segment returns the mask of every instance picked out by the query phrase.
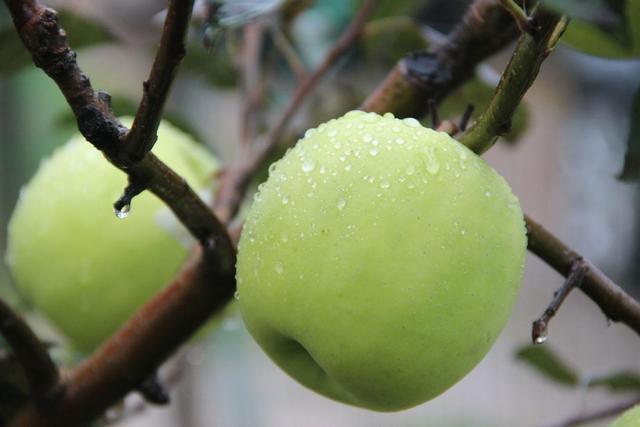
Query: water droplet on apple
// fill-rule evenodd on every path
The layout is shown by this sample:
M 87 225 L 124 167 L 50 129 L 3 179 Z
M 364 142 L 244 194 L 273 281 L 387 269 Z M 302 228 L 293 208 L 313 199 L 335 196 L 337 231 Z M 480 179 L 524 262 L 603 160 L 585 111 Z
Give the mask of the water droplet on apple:
M 413 165 L 409 165 L 406 169 L 407 176 L 408 175 L 413 175 L 415 172 L 415 167 Z
M 278 262 L 277 262 L 275 266 L 275 269 L 276 273 L 281 274 L 283 274 L 284 270 L 282 263 Z
M 380 187 L 384 189 L 386 189 L 390 187 L 390 183 L 386 180 L 382 180 L 380 184 Z
M 315 167 L 316 163 L 315 160 L 311 159 L 305 159 L 305 160 L 302 165 L 302 169 L 304 172 L 308 172 L 312 171 Z
M 240 300 L 240 295 L 239 291 L 236 290 L 234 294 L 234 299 L 236 300 Z
M 410 127 L 414 128 L 419 127 L 421 126 L 419 122 L 414 118 L 406 118 L 402 120 L 404 124 Z
M 337 208 L 340 210 L 344 209 L 344 208 L 346 205 L 346 200 L 344 198 L 340 198 L 337 203 Z
M 376 156 L 378 154 L 378 150 L 376 148 L 372 148 L 369 152 L 371 155 L 372 156 Z
M 289 198 L 287 196 L 283 196 L 282 199 L 282 203 L 286 205 L 287 204 L 289 203 Z
M 362 140 L 365 142 L 371 142 L 373 138 L 370 133 L 366 133 L 362 136 Z

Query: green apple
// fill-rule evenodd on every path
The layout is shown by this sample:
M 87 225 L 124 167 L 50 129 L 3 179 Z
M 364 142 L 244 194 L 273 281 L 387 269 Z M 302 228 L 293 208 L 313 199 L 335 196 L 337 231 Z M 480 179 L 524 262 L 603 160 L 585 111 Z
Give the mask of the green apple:
M 9 224 L 6 260 L 19 290 L 81 351 L 91 351 L 116 330 L 144 302 L 173 278 L 186 258 L 192 242 L 187 233 L 160 200 L 147 191 L 134 198 L 129 215 L 121 220 L 114 215 L 113 202 L 119 198 L 127 184 L 127 176 L 108 163 L 102 154 L 78 135 L 55 151 L 51 157 L 42 162 L 36 174 L 23 189 Z M 211 186 L 217 163 L 211 155 L 187 135 L 166 123 L 162 123 L 158 133 L 158 140 L 153 152 L 196 188 L 204 190 Z
M 271 168 L 270 176 L 256 195 L 239 243 L 237 274 L 240 310 L 248 330 L 276 364 L 302 384 L 333 399 L 374 410 L 393 411 L 411 407 L 441 394 L 471 370 L 489 350 L 508 319 L 521 282 L 526 241 L 523 214 L 507 183 L 479 157 L 446 134 L 424 128 L 415 120 L 355 111 L 308 131 L 303 139 Z
M 640 427 L 640 405 L 636 405 L 636 406 L 630 409 L 625 412 L 618 418 L 612 423 L 610 427 Z

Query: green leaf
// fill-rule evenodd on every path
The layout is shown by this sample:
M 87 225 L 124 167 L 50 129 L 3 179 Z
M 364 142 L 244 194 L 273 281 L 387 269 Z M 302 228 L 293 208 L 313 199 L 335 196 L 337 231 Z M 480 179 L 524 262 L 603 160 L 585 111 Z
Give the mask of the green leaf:
M 529 345 L 519 349 L 516 354 L 516 358 L 528 364 L 540 374 L 552 381 L 567 386 L 576 386 L 579 382 L 577 373 L 555 353 L 548 346 L 535 346 Z
M 419 26 L 412 18 L 405 16 L 398 16 L 394 17 L 382 18 L 370 22 L 365 26 L 362 38 L 360 44 L 366 65 L 374 64 L 382 66 L 386 69 L 391 67 L 400 59 L 410 52 L 427 48 L 428 44 Z
M 589 1 L 572 0 L 565 2 L 569 4 L 582 3 L 587 4 L 580 13 L 573 12 L 575 18 L 570 24 L 562 39 L 566 44 L 575 49 L 593 55 L 615 59 L 627 59 L 640 57 L 640 2 L 636 0 L 594 0 Z M 556 0 L 551 3 L 565 3 L 560 0 Z
M 627 143 L 627 149 L 622 170 L 618 177 L 620 180 L 627 181 L 635 180 L 640 178 L 640 87 L 636 92 L 631 112 L 630 123 L 630 128 Z
M 71 47 L 76 50 L 85 47 L 101 43 L 109 42 L 115 40 L 115 37 L 99 23 L 88 18 L 80 16 L 68 10 L 61 10 L 58 15 L 61 27 L 66 31 L 68 40 Z M 0 29 L 0 77 L 4 77 L 8 76 L 22 68 L 22 67 L 31 63 L 31 58 L 18 36 L 13 25 Z
M 589 383 L 589 387 L 606 387 L 612 392 L 619 392 L 640 391 L 640 375 L 637 373 L 629 371 L 623 371 L 617 373 L 592 379 Z

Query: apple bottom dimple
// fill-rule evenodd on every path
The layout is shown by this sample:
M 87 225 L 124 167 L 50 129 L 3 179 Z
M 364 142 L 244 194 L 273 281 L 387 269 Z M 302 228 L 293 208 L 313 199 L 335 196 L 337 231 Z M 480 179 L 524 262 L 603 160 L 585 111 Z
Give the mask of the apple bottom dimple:
M 252 318 L 246 311 L 243 315 L 247 327 L 270 358 L 282 369 L 302 385 L 337 401 L 382 412 L 393 412 L 416 406 L 437 396 L 452 386 L 468 373 L 481 359 L 494 341 L 494 337 L 475 333 L 470 325 L 459 330 L 456 334 L 446 328 L 442 331 L 443 336 L 429 334 L 417 323 L 385 321 L 385 317 L 393 318 L 395 313 L 387 313 L 377 317 L 373 316 L 368 320 L 347 316 L 348 320 L 333 324 L 334 335 L 323 333 L 318 327 L 337 319 L 329 314 L 325 319 L 294 331 L 274 321 L 270 322 L 263 318 Z M 317 319 L 313 309 L 308 309 L 310 315 Z M 249 302 L 247 311 L 252 311 Z

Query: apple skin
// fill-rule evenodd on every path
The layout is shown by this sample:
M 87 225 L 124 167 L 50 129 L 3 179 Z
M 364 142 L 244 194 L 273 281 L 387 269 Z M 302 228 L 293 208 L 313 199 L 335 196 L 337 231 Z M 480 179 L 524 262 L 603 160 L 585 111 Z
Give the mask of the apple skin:
M 6 260 L 19 290 L 37 308 L 68 338 L 75 349 L 84 352 L 92 351 L 134 313 L 136 309 L 172 279 L 186 259 L 191 243 L 187 233 L 164 204 L 148 191 L 134 198 L 128 218 L 118 219 L 114 213 L 113 202 L 119 198 L 127 184 L 127 176 L 113 166 L 81 136 L 76 136 L 42 162 L 36 174 L 23 189 L 9 224 Z M 198 145 L 186 134 L 163 122 L 153 152 L 198 190 L 210 187 L 218 163 L 203 147 Z M 130 119 L 124 118 L 123 123 L 130 123 Z
M 632 408 L 626 411 L 611 424 L 610 427 L 636 427 L 640 426 L 640 405 L 637 405 Z
M 519 290 L 526 246 L 525 227 L 519 203 L 504 180 L 480 158 L 446 134 L 423 128 L 417 121 L 355 111 L 308 131 L 292 150 L 273 166 L 267 182 L 261 185 L 247 218 L 239 245 L 237 276 L 240 309 L 248 330 L 273 361 L 301 384 L 338 401 L 379 411 L 396 411 L 415 406 L 440 394 L 466 375 L 487 353 L 507 321 Z

